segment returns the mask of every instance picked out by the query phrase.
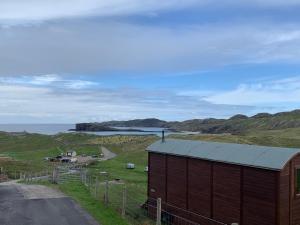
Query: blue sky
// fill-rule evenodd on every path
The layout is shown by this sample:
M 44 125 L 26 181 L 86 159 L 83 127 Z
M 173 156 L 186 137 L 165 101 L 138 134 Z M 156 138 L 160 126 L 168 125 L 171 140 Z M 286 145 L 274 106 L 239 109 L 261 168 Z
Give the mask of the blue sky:
M 300 14 L 300 2 L 296 0 L 253 0 L 220 2 L 215 0 L 164 0 L 114 0 L 110 1 L 98 0 L 52 0 L 38 1 L 2 0 L 0 7 L 0 123 L 66 123 L 129 119 L 153 117 L 168 120 L 181 120 L 212 117 L 227 118 L 239 113 L 250 115 L 260 112 L 276 112 L 296 109 L 300 107 Z

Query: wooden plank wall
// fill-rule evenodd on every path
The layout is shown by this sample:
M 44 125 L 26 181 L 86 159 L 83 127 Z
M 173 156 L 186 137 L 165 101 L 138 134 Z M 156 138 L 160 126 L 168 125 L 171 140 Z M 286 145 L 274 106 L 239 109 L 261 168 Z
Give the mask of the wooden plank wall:
M 212 208 L 211 195 L 212 194 L 211 187 L 212 178 L 211 180 L 212 167 L 212 163 L 202 160 L 193 159 L 189 159 L 188 176 L 189 185 L 188 200 L 189 204 L 187 205 L 189 210 L 198 214 L 208 217 L 212 217 L 211 208 Z M 201 171 L 201 173 L 195 172 L 197 171 Z
M 149 156 L 148 168 L 149 172 L 148 179 L 148 194 L 150 198 L 154 198 L 154 199 L 158 198 L 162 198 L 162 201 L 167 201 L 166 196 L 166 156 L 164 155 L 152 153 Z
M 234 222 L 241 224 L 241 217 L 240 219 L 241 211 L 241 192 L 240 194 L 241 186 L 240 188 L 241 182 L 241 167 L 225 164 L 219 163 L 215 163 L 213 171 L 213 217 L 215 220 L 230 224 Z
M 236 222 L 242 225 L 277 225 L 277 203 L 279 176 L 278 172 L 214 162 L 175 156 L 165 156 L 154 153 L 150 153 L 149 174 L 149 189 L 153 188 L 157 189 L 155 194 L 150 192 L 150 197 L 162 197 L 168 203 L 180 208 L 230 224 Z M 201 225 L 209 225 L 213 223 L 202 220 L 201 219 Z M 190 215 L 186 216 L 190 218 L 194 218 Z M 279 224 L 283 225 L 289 224 Z
M 183 209 L 187 209 L 187 200 L 186 196 L 187 192 L 187 178 L 186 173 L 187 163 L 187 159 L 183 157 L 171 156 L 167 156 L 167 185 L 168 183 L 167 190 L 167 202 Z
M 244 167 L 243 202 L 243 225 L 274 225 L 278 224 L 276 220 L 276 216 L 277 212 L 276 210 L 277 192 L 278 185 L 277 181 L 278 173 L 271 171 Z
M 297 169 L 295 168 L 300 166 L 300 156 L 296 156 L 292 161 L 290 171 L 291 175 L 291 179 L 290 183 L 291 187 L 290 191 L 291 191 L 291 213 L 291 219 L 292 225 L 299 225 L 300 223 L 300 196 L 296 196 L 295 189 L 296 181 L 295 177 L 296 177 L 295 171 Z
M 289 162 L 288 165 L 281 171 L 280 175 L 279 194 L 280 192 L 279 201 L 280 206 L 279 209 L 279 219 L 280 225 L 291 225 L 290 220 L 290 194 L 291 196 L 290 188 L 291 190 L 290 183 L 290 171 L 291 167 Z

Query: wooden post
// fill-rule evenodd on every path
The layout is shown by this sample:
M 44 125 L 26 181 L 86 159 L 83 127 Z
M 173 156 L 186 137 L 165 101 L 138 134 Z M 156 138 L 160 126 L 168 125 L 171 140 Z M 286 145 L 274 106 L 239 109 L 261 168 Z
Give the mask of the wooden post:
M 156 225 L 161 225 L 161 198 L 158 198 L 157 201 L 157 212 L 156 221 Z
M 122 217 L 125 218 L 126 214 L 126 207 L 127 195 L 126 197 L 127 193 L 126 186 L 124 185 L 122 202 Z
M 109 189 L 109 185 L 108 178 L 107 176 L 106 182 L 104 183 L 106 183 L 105 188 L 105 205 L 108 206 L 109 198 L 108 193 Z
M 97 200 L 99 186 L 99 181 L 98 176 L 96 176 L 96 180 L 95 183 L 96 181 L 95 186 L 95 197 Z
M 84 174 L 84 183 L 86 187 L 87 184 L 87 171 L 85 169 Z

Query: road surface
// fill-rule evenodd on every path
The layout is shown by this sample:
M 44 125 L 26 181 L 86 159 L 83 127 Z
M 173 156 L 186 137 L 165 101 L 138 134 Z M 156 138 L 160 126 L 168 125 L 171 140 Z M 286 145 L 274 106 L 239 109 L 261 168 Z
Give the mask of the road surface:
M 61 192 L 39 185 L 31 185 L 17 184 L 13 182 L 9 182 L 0 184 L 0 224 L 3 225 L 100 225 L 76 203 L 68 197 L 64 196 Z

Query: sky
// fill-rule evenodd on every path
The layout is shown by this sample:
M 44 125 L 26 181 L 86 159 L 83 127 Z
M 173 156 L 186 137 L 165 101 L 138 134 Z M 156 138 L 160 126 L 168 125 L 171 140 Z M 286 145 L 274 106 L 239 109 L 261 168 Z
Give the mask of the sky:
M 229 0 L 225 1 L 209 0 L 85 0 L 0 0 L 0 123 L 69 123 L 150 118 L 157 118 L 170 121 L 179 120 L 210 118 L 228 118 L 236 114 L 244 114 L 250 116 L 260 112 L 276 113 L 300 108 L 300 0 Z

